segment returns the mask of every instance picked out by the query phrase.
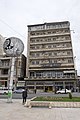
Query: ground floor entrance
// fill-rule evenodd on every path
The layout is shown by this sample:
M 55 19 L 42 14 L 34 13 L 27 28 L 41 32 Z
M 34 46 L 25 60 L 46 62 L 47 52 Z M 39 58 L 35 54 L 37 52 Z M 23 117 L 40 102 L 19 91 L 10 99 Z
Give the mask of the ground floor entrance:
M 42 90 L 46 92 L 57 92 L 55 91 L 60 90 L 64 88 L 65 89 L 69 89 L 73 91 L 75 91 L 76 87 L 76 81 L 26 81 L 26 84 L 25 84 L 28 89 L 33 89 L 37 91 L 38 90 Z
M 45 86 L 45 90 L 43 91 L 48 92 L 52 92 L 53 90 L 53 86 Z

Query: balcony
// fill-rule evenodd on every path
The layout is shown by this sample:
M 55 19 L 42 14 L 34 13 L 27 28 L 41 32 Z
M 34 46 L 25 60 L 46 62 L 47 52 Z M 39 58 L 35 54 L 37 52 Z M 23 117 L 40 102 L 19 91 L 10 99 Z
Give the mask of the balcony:
M 47 55 L 38 57 L 37 56 L 33 57 L 29 56 L 31 57 L 28 59 L 33 60 L 40 60 L 44 59 L 43 60 L 51 58 L 49 59 L 56 59 L 61 58 L 59 59 L 64 58 L 72 58 L 73 56 L 72 55 L 70 56 L 64 55 L 58 56 L 59 55 L 55 56 L 50 56 Z
M 42 64 L 41 67 L 48 68 L 52 67 L 56 67 L 56 68 L 61 66 L 61 63 L 50 63 L 52 64 L 49 63 L 47 64 Z
M 65 77 L 61 78 L 55 77 L 30 77 L 31 80 L 61 80 L 59 81 L 64 80 L 75 80 L 75 77 Z
M 67 48 L 64 47 L 62 48 L 52 48 L 48 49 L 50 48 L 44 49 L 33 49 L 31 50 L 30 48 L 30 52 L 38 52 L 51 51 L 60 51 L 67 50 L 71 50 L 73 48 L 71 47 L 65 47 Z
M 40 38 L 45 37 L 43 38 L 47 37 L 60 36 L 70 35 L 70 32 L 66 33 L 67 32 L 63 33 L 65 32 L 61 33 L 48 34 L 36 35 L 30 36 L 30 38 Z
M 67 39 L 63 40 L 59 40 L 53 41 L 53 40 L 48 42 L 44 41 L 45 42 L 31 42 L 30 45 L 35 45 L 42 44 L 40 45 L 45 44 L 54 43 L 52 42 L 57 43 L 67 43 L 72 41 L 70 40 L 65 40 Z
M 9 76 L 7 73 L 6 75 L 0 74 L 0 78 L 8 78 Z
M 55 68 L 50 67 L 52 68 L 46 68 L 42 67 L 44 68 L 40 67 L 35 67 L 30 65 L 29 67 L 29 71 L 51 71 L 55 70 L 53 71 L 58 70 L 73 70 L 75 68 L 73 67 L 68 67 L 70 66 L 65 67 Z
M 62 69 L 66 69 L 71 68 L 69 69 L 74 68 L 74 63 L 66 63 L 68 64 L 64 63 L 66 64 L 58 63 L 53 63 L 51 64 L 47 64 L 33 65 L 29 65 L 29 68 L 32 69 L 38 69 L 38 70 L 42 69 L 46 70 L 44 69 L 50 69 L 57 70 L 58 68 L 58 70 Z
M 4 65 L 0 64 L 0 69 L 5 68 L 10 68 L 10 65 Z

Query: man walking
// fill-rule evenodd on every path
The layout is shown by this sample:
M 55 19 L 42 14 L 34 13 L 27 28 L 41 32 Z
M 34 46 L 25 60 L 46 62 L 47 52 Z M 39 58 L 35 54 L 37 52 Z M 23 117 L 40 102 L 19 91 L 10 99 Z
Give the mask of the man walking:
M 25 89 L 24 91 L 23 89 L 22 96 L 23 100 L 23 104 L 27 103 L 26 102 L 27 94 L 27 89 Z

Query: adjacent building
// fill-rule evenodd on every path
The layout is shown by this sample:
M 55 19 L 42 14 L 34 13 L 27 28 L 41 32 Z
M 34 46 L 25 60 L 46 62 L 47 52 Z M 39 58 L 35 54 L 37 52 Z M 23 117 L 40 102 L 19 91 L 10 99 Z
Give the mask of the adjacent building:
M 0 55 L 1 57 L 4 53 L 3 48 L 3 44 L 5 40 L 5 39 L 1 34 L 0 37 Z
M 72 45 L 71 36 L 70 25 L 69 21 L 65 21 L 61 22 L 57 22 L 47 23 L 42 24 L 28 25 L 28 38 L 27 49 L 28 47 L 27 54 L 27 75 L 26 84 L 29 89 L 43 90 L 46 91 L 52 91 L 64 88 L 73 89 L 75 89 L 76 85 L 76 74 L 74 62 L 74 58 Z
M 7 56 L 4 52 L 3 48 L 3 44 L 5 40 L 5 38 L 0 35 L 0 87 L 8 87 L 9 85 L 10 79 L 11 69 L 11 65 L 12 57 Z M 20 86 L 24 86 L 25 84 L 24 78 L 26 75 L 26 58 L 23 54 L 18 57 L 15 57 L 15 65 L 14 74 L 13 83 L 15 87 Z
M 26 57 L 23 55 L 20 56 L 15 58 L 15 65 L 14 74 L 13 83 L 14 87 L 21 86 L 21 87 L 25 85 L 24 77 L 26 76 Z M 4 56 L 0 57 L 0 87 L 8 87 L 9 85 L 10 80 L 11 68 L 11 64 L 12 58 L 7 56 Z

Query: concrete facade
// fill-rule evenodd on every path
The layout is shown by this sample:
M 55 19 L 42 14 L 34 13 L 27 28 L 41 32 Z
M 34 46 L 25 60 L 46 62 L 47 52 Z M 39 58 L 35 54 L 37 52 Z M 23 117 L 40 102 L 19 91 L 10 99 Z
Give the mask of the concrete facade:
M 59 89 L 66 88 L 74 90 L 76 87 L 76 73 L 75 69 L 73 51 L 71 37 L 70 25 L 69 21 L 65 21 L 61 22 L 57 22 L 40 24 L 32 25 L 28 25 L 28 41 L 27 45 L 28 50 L 27 57 L 27 75 L 26 84 L 28 88 L 33 89 L 37 89 L 35 90 L 41 89 L 45 91 L 55 91 Z

